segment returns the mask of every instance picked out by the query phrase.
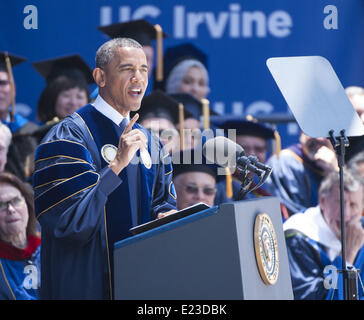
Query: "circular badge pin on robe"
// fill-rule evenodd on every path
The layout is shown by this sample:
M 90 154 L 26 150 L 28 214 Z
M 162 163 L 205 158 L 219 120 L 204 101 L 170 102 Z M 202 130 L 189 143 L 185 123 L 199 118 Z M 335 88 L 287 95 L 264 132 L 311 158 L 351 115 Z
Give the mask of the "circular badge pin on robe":
M 101 149 L 101 154 L 104 160 L 109 164 L 115 157 L 117 153 L 117 147 L 113 145 L 109 144 L 105 144 Z

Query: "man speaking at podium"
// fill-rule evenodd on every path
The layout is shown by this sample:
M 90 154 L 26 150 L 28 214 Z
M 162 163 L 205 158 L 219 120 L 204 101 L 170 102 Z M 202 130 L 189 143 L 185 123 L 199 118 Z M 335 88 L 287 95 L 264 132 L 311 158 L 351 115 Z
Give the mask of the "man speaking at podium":
M 104 43 L 96 52 L 96 67 L 92 73 L 99 88 L 99 95 L 93 104 L 86 105 L 51 129 L 38 148 L 36 154 L 36 170 L 33 180 L 35 195 L 35 209 L 42 228 L 42 274 L 40 295 L 42 299 L 113 299 L 113 244 L 129 236 L 129 228 L 153 220 L 160 215 L 175 211 L 176 205 L 171 163 L 169 156 L 158 139 L 135 122 L 138 118 L 137 113 L 130 121 L 129 111 L 138 111 L 148 83 L 148 69 L 146 57 L 139 42 L 126 38 L 117 38 Z

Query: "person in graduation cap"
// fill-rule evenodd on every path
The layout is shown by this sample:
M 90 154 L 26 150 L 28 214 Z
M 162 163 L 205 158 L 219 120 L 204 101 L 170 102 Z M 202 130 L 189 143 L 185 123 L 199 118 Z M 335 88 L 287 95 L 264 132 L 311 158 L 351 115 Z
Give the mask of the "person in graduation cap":
M 186 118 L 192 117 L 192 114 L 184 107 L 181 114 L 180 106 L 177 101 L 170 97 L 160 90 L 155 90 L 149 95 L 144 97 L 142 101 L 139 113 L 139 122 L 142 126 L 156 134 L 170 154 L 179 151 L 180 147 L 180 136 L 175 126 L 180 123 L 181 116 L 184 120 Z
M 320 186 L 318 194 L 320 204 L 309 208 L 303 213 L 298 213 L 292 216 L 283 224 L 288 254 L 294 299 L 325 300 L 343 300 L 342 275 L 332 271 L 339 271 L 342 267 L 341 244 L 340 194 L 339 190 L 340 180 L 339 172 L 332 172 L 325 177 Z M 346 258 L 348 266 L 352 265 L 360 271 L 360 277 L 364 278 L 364 234 L 362 213 L 364 206 L 364 192 L 363 185 L 355 175 L 349 170 L 344 170 L 343 178 L 344 192 L 344 202 L 345 218 L 344 216 L 346 243 Z M 359 290 L 359 300 L 364 298 L 363 287 L 358 284 Z
M 88 85 L 94 83 L 91 69 L 78 54 L 49 59 L 33 63 L 33 66 L 46 81 L 46 86 L 43 90 L 39 98 L 37 108 L 37 116 L 41 123 L 45 124 L 50 121 L 63 119 L 81 107 L 85 105 L 90 101 L 89 94 Z
M 250 156 L 251 155 L 256 156 L 259 162 L 264 163 L 266 162 L 269 150 L 269 141 L 275 139 L 275 131 L 267 125 L 260 123 L 250 116 L 243 119 L 236 119 L 226 120 L 222 122 L 217 124 L 218 128 L 223 129 L 226 136 L 228 136 L 230 130 L 234 130 L 236 142 L 239 145 L 244 149 L 246 156 Z M 267 195 L 263 189 L 264 188 L 260 188 L 255 191 L 255 195 L 260 196 Z
M 190 43 L 183 44 L 168 48 L 167 49 L 164 55 L 164 71 L 165 69 L 164 81 L 160 85 L 163 90 L 168 94 L 188 93 L 199 100 L 206 99 L 210 91 L 209 84 L 209 76 L 207 68 L 207 56 L 197 47 Z
M 15 111 L 15 104 L 16 86 L 11 68 L 27 60 L 25 58 L 14 55 L 7 54 L 6 52 L 0 52 L 0 121 L 9 127 L 13 137 L 8 152 L 8 159 L 6 167 L 6 171 L 13 173 L 23 181 L 25 181 L 29 175 L 29 169 L 33 153 L 37 145 L 37 140 L 30 135 L 33 132 L 38 129 L 38 125 L 30 121 Z
M 247 116 L 245 119 L 227 120 L 217 124 L 217 127 L 223 129 L 226 135 L 228 135 L 230 130 L 235 130 L 234 133 L 236 141 L 235 142 L 243 148 L 246 156 L 255 156 L 260 163 L 266 163 L 269 152 L 269 142 L 278 139 L 278 144 L 276 140 L 276 147 L 281 143 L 277 132 L 267 125 L 259 122 L 251 116 Z M 232 185 L 233 187 L 233 200 L 238 200 L 239 193 L 241 189 L 241 185 L 238 181 L 237 176 L 238 172 L 232 168 L 234 181 Z M 267 191 L 264 185 L 250 192 L 247 198 L 252 198 L 266 196 L 271 196 L 271 193 Z M 282 217 L 287 220 L 288 214 L 287 210 L 283 204 L 281 204 Z M 251 187 L 254 187 L 256 181 L 253 181 Z
M 31 122 L 18 113 L 14 111 L 15 106 L 16 86 L 12 71 L 12 67 L 16 66 L 26 61 L 26 59 L 22 57 L 14 55 L 9 54 L 6 52 L 0 52 L 0 120 L 9 127 L 12 133 L 27 132 L 37 126 Z
M 299 143 L 292 145 L 269 158 L 267 164 L 273 168 L 272 172 L 265 184 L 268 191 L 273 195 L 278 197 L 288 210 L 289 215 L 305 211 L 307 208 L 318 205 L 318 200 L 317 196 L 319 186 L 322 180 L 328 173 L 339 170 L 335 151 L 332 146 L 331 142 L 326 138 L 313 138 L 308 136 L 301 132 L 299 140 Z
M 36 168 L 33 178 L 35 197 L 35 211 L 42 228 L 42 237 L 43 243 L 41 257 L 43 267 L 40 294 L 42 299 L 113 299 L 113 249 L 114 243 L 131 236 L 130 228 L 176 211 L 176 197 L 172 180 L 172 166 L 170 157 L 160 141 L 146 129 L 136 123 L 138 115 L 130 119 L 130 112 L 139 110 L 148 82 L 148 67 L 146 57 L 141 45 L 133 39 L 125 38 L 115 38 L 103 44 L 96 52 L 96 67 L 92 73 L 99 88 L 99 94 L 94 102 L 83 107 L 59 123 L 50 130 L 36 151 Z
M 209 164 L 203 155 L 201 149 L 186 149 L 180 151 L 177 158 L 177 153 L 173 157 L 173 180 L 177 195 L 177 208 L 180 210 L 201 202 L 205 203 L 209 206 L 213 206 L 215 202 L 217 173 L 217 166 L 214 164 Z
M 105 26 L 97 27 L 100 31 L 111 38 L 125 37 L 133 39 L 140 43 L 147 58 L 149 73 L 149 81 L 150 83 L 148 88 L 146 94 L 151 93 L 149 88 L 153 88 L 153 84 L 151 82 L 154 80 L 158 82 L 163 80 L 163 39 L 169 36 L 163 30 L 159 24 L 153 25 L 145 19 L 138 19 L 125 22 L 120 22 Z M 98 91 L 97 87 L 91 95 L 91 99 L 96 98 Z M 155 79 L 152 78 L 155 61 L 156 59 L 156 70 Z M 156 50 L 154 49 L 153 40 L 156 40 Z M 155 52 L 157 56 L 155 60 Z

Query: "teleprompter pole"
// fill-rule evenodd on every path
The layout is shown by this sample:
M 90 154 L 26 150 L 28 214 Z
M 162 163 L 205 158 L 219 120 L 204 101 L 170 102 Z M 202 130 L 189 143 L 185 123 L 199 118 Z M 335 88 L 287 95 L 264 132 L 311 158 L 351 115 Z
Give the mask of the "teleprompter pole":
M 344 188 L 343 173 L 345 161 L 344 159 L 345 155 L 345 148 L 350 145 L 348 139 L 345 134 L 345 130 L 340 130 L 340 136 L 336 137 L 334 135 L 334 131 L 330 130 L 329 134 L 330 136 L 330 140 L 336 152 L 338 160 L 339 171 L 340 197 L 340 204 L 341 226 L 341 234 L 342 256 L 342 270 L 339 271 L 343 274 L 343 288 L 344 300 L 358 300 L 358 287 L 357 283 L 358 279 L 357 270 L 354 268 L 348 268 L 346 264 L 346 245 L 345 222 L 345 217 L 344 192 Z

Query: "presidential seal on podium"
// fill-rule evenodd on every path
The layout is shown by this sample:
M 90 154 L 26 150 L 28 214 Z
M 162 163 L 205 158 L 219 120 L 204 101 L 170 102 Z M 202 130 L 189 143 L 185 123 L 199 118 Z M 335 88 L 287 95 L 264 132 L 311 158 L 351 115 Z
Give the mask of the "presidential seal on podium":
M 278 278 L 279 269 L 279 265 L 278 248 L 276 235 L 273 224 L 269 216 L 265 212 L 257 215 L 255 219 L 254 232 L 254 242 L 256 259 L 260 275 L 264 283 L 268 285 L 272 285 L 275 284 Z

